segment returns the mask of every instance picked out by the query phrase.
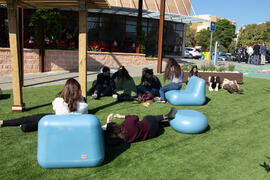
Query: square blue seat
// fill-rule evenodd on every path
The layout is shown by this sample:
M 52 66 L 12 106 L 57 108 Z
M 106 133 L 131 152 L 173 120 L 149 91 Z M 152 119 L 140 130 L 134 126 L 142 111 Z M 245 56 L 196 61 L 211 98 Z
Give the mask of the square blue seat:
M 41 167 L 46 168 L 60 168 L 83 167 L 94 167 L 99 165 L 103 162 L 105 154 L 104 139 L 103 131 L 101 128 L 100 122 L 96 116 L 88 114 L 82 115 L 48 115 L 44 117 L 39 121 L 38 128 L 38 143 L 37 160 Z

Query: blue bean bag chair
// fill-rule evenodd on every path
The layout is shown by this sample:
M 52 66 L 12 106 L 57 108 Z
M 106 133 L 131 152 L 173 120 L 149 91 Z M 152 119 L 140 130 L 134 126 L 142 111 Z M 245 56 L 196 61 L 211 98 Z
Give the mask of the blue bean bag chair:
M 99 122 L 98 118 L 93 115 L 87 114 L 82 115 L 49 115 L 45 116 L 39 121 L 38 128 L 38 142 L 37 159 L 40 166 L 44 168 L 60 168 L 83 167 L 94 167 L 99 165 L 103 162 L 105 155 L 104 138 L 103 131 Z
M 193 105 L 202 105 L 204 104 L 206 99 L 205 92 L 205 80 L 195 76 L 192 76 L 189 81 L 185 89 L 183 90 L 172 90 L 165 93 L 166 98 L 171 104 L 176 106 Z
M 175 131 L 188 134 L 194 134 L 203 132 L 208 126 L 208 121 L 205 115 L 200 112 L 193 110 L 178 110 L 176 114 L 174 119 L 170 121 L 169 122 L 171 126 Z

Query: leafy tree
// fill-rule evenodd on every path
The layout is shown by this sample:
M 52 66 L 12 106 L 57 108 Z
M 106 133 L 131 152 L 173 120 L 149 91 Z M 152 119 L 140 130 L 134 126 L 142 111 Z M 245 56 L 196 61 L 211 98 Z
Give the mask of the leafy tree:
M 60 10 L 54 9 L 37 9 L 33 15 L 31 17 L 29 26 L 33 28 L 34 32 L 34 36 L 38 43 L 39 49 L 40 62 L 39 63 L 39 70 L 40 72 L 44 72 L 44 64 L 45 58 L 44 41 L 45 35 L 49 36 L 49 38 L 51 34 L 54 38 L 54 41 L 57 35 L 58 35 L 61 28 L 60 19 Z M 53 43 L 55 44 L 55 40 Z
M 209 51 L 210 41 L 210 32 L 209 27 L 208 29 L 204 29 L 197 33 L 196 37 L 195 35 L 195 39 L 197 43 L 197 45 L 198 45 L 202 47 L 202 51 Z
M 216 26 L 216 30 L 213 34 L 213 38 L 214 42 L 217 41 L 219 41 L 222 46 L 228 51 L 229 45 L 230 45 L 232 41 L 235 36 L 235 25 L 231 24 L 230 21 L 226 20 L 227 19 L 224 19 L 217 21 Z
M 241 28 L 239 31 L 238 38 L 238 47 L 240 44 L 244 47 L 245 47 L 249 44 L 255 45 L 257 42 L 266 42 L 269 48 L 270 42 L 270 22 L 265 22 L 267 23 L 257 24 L 251 24 Z
M 186 36 L 185 43 L 186 41 L 185 46 L 188 47 L 195 47 L 196 43 L 195 37 L 196 31 L 197 30 L 192 29 L 190 25 L 188 24 L 186 24 L 186 28 L 185 29 L 186 34 L 185 38 Z
M 40 39 L 42 35 L 44 40 L 44 35 L 51 35 L 55 37 L 57 37 L 61 28 L 60 17 L 60 10 L 56 9 L 37 9 L 33 15 L 31 17 L 29 26 L 33 29 L 34 33 L 34 36 L 36 39 Z M 43 34 L 39 33 L 41 32 L 42 29 L 44 32 Z
M 214 32 L 213 33 L 212 48 L 214 51 L 214 46 L 216 41 L 219 41 L 222 48 L 222 51 L 228 51 L 230 45 L 232 41 L 235 36 L 235 25 L 231 24 L 228 20 L 224 19 L 217 21 L 216 26 L 216 31 Z M 210 47 L 210 33 L 211 33 L 209 29 L 203 29 L 197 34 L 195 38 L 197 42 L 197 45 L 203 46 L 202 47 L 203 52 L 205 50 L 209 51 Z

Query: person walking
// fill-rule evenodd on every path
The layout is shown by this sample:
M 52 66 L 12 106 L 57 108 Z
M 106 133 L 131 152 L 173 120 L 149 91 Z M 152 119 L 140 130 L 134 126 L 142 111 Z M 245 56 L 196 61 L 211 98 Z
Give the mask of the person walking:
M 253 50 L 252 44 L 249 44 L 247 47 L 248 60 L 247 63 L 248 64 L 252 63 L 252 56 L 254 51 Z
M 266 55 L 267 50 L 267 46 L 266 46 L 265 42 L 264 42 L 261 48 L 261 64 L 264 65 L 265 65 Z
M 258 66 L 259 62 L 260 52 L 260 46 L 258 41 L 254 47 L 253 46 L 254 54 L 254 64 L 257 64 Z

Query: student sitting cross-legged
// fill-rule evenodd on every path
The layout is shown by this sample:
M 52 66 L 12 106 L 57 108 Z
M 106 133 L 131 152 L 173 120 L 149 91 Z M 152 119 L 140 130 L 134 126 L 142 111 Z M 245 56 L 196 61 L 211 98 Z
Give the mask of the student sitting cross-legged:
M 102 70 L 102 73 L 99 73 L 97 76 L 97 80 L 93 82 L 92 88 L 89 91 L 92 96 L 93 99 L 97 99 L 103 96 L 108 96 L 112 95 L 113 91 L 113 87 L 112 82 L 110 75 L 110 68 L 105 66 L 104 66 Z

